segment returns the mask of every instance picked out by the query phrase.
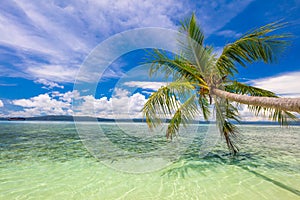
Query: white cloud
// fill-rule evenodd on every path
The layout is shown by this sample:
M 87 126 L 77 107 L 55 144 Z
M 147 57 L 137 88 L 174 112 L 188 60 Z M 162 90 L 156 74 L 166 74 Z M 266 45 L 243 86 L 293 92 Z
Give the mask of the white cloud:
M 130 87 L 136 87 L 144 89 L 154 90 L 155 91 L 162 87 L 163 86 L 164 86 L 168 83 L 164 82 L 158 82 L 142 81 L 128 81 L 130 82 L 125 82 L 124 85 Z
M 70 27 L 61 23 L 68 23 L 68 14 L 64 12 L 52 2 L 45 3 L 41 2 L 36 2 L 16 1 L 14 2 L 6 2 L 1 10 L 3 11 L 0 17 L 0 28 L 2 35 L 0 42 L 11 46 L 15 46 L 22 49 L 26 49 L 35 52 L 39 52 L 43 54 L 48 55 L 56 59 L 63 59 L 65 54 L 64 51 L 68 50 L 67 52 L 81 48 L 81 51 L 86 49 L 85 42 L 80 39 L 76 33 L 70 31 Z M 13 13 L 11 10 L 13 6 Z
M 31 74 L 35 77 L 39 77 L 42 80 L 48 80 L 50 79 L 59 82 L 74 82 L 77 73 L 76 68 L 73 67 L 73 68 L 65 66 L 59 65 L 41 65 L 39 66 L 33 66 L 27 69 L 26 68 L 27 73 Z
M 33 82 L 44 85 L 43 88 L 48 89 L 52 89 L 56 87 L 59 88 L 63 89 L 65 87 L 54 82 L 44 79 L 39 79 Z
M 64 105 L 63 103 L 51 98 L 48 94 L 40 94 L 39 96 L 33 97 L 29 99 L 25 99 L 15 100 L 12 102 L 16 105 L 18 105 L 24 107 L 53 107 L 58 106 L 62 107 Z
M 90 95 L 82 97 L 82 104 L 76 107 L 75 115 L 102 117 L 103 118 L 113 118 L 117 119 L 124 118 L 130 119 L 143 117 L 142 116 L 141 110 L 146 100 L 145 96 L 139 93 L 131 94 L 126 90 L 121 89 L 116 87 L 114 95 L 110 98 L 104 97 L 97 99 Z
M 254 86 L 266 89 L 272 91 L 281 96 L 288 97 L 300 97 L 300 89 L 299 85 L 300 75 L 300 71 L 296 72 L 292 72 L 279 75 L 271 77 L 261 78 L 262 79 L 251 80 L 249 83 Z
M 13 100 L 12 103 L 14 105 L 19 106 L 23 108 L 23 110 L 19 111 L 12 111 L 9 115 L 16 116 L 22 116 L 27 117 L 31 116 L 50 115 L 68 115 L 72 114 L 71 109 L 71 105 L 70 103 L 65 101 L 61 101 L 52 97 L 47 94 L 40 94 L 40 95 L 33 97 L 29 99 L 23 99 Z
M 21 107 L 21 110 L 17 111 L 10 111 L 8 115 L 11 116 L 21 116 L 26 117 L 46 115 L 67 115 L 86 116 L 90 116 L 106 118 L 129 118 L 137 118 L 142 117 L 141 109 L 146 101 L 146 97 L 142 94 L 139 93 L 131 94 L 126 90 L 125 90 L 116 87 L 114 95 L 110 98 L 105 97 L 97 98 L 91 95 L 84 96 L 80 96 L 79 91 L 69 91 L 65 93 L 61 93 L 56 91 L 50 94 L 41 94 L 37 96 L 27 99 L 19 99 L 11 101 L 12 105 Z M 73 108 L 77 111 L 73 113 L 72 103 L 73 99 L 81 103 Z
M 175 15 L 177 19 L 186 12 L 179 12 L 183 6 L 182 2 L 173 0 L 169 0 L 162 2 L 157 0 L 153 1 L 136 1 L 122 0 L 112 1 L 106 0 L 98 1 L 90 0 L 66 1 L 62 2 L 54 0 L 51 0 L 46 3 L 42 1 L 7 1 L 3 3 L 0 9 L 0 31 L 1 33 L 0 44 L 16 50 L 16 55 L 22 59 L 21 66 L 15 63 L 16 67 L 20 70 L 33 75 L 36 78 L 45 78 L 38 73 L 32 73 L 39 68 L 44 68 L 45 62 L 50 66 L 65 66 L 66 70 L 77 68 L 92 49 L 100 42 L 113 34 L 129 29 L 141 27 L 157 27 L 176 28 L 172 19 Z M 43 58 L 45 60 L 40 63 L 27 54 L 28 52 L 33 55 Z M 63 76 L 59 80 L 66 80 L 64 74 L 55 74 L 55 76 Z M 35 62 L 33 67 L 31 62 Z
M 124 97 L 128 97 L 130 93 L 130 92 L 124 89 L 119 88 L 115 88 L 114 90 L 113 97 L 121 98 Z
M 4 105 L 1 99 L 0 101 L 0 107 L 3 107 Z
M 9 1 L 1 2 L 0 15 L 0 31 L 1 33 L 0 44 L 14 50 L 12 54 L 20 59 L 15 59 L 11 62 L 18 70 L 0 70 L 5 72 L 5 76 L 18 76 L 30 79 L 37 79 L 41 78 L 48 79 L 58 82 L 74 82 L 74 74 L 85 57 L 97 44 L 110 36 L 116 33 L 134 28 L 147 27 L 158 27 L 171 28 L 177 30 L 178 21 L 189 15 L 196 7 L 199 20 L 208 34 L 221 28 L 247 6 L 251 2 L 250 0 L 244 1 L 237 0 L 229 3 L 221 1 L 220 2 L 202 1 L 196 4 L 194 1 L 184 2 L 177 0 L 168 0 L 164 1 L 156 0 L 118 0 L 114 1 L 106 0 L 97 1 L 93 0 L 63 1 L 51 0 L 46 3 L 43 1 L 20 1 Z M 64 69 L 64 71 L 57 70 L 58 66 Z M 48 77 L 46 72 L 51 72 Z
M 63 94 L 59 95 L 60 96 L 59 99 L 70 103 L 72 102 L 72 99 L 76 99 L 80 98 L 80 93 L 76 90 L 72 91 L 69 91 Z

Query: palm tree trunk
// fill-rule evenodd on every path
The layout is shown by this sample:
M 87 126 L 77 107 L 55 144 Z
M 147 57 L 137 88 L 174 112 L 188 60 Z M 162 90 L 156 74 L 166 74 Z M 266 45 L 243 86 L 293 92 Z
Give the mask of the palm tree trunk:
M 236 94 L 215 88 L 211 88 L 210 90 L 211 94 L 215 95 L 219 97 L 223 98 L 243 104 L 256 106 L 260 106 L 268 108 L 274 108 L 282 110 L 295 112 L 300 113 L 300 98 L 284 98 L 266 97 L 252 96 Z

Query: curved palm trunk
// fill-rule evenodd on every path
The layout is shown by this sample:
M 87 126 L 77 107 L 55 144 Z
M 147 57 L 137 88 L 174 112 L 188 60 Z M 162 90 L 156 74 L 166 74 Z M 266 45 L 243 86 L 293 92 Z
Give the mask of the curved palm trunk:
M 214 88 L 211 88 L 210 92 L 212 94 L 222 98 L 225 98 L 229 100 L 244 104 L 256 106 L 260 106 L 270 108 L 274 108 L 287 111 L 291 111 L 295 112 L 300 113 L 300 98 L 280 98 L 268 97 L 250 96 L 231 93 L 226 91 Z

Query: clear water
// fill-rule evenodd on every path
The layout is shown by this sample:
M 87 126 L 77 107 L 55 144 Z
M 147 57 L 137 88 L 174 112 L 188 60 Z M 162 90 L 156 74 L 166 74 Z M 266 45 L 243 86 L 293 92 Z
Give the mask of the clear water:
M 240 126 L 241 133 L 240 144 L 241 149 L 239 155 L 235 157 L 230 156 L 223 141 L 218 142 L 205 157 L 199 157 L 198 146 L 201 142 L 201 138 L 194 141 L 190 147 L 185 146 L 177 160 L 172 157 L 173 163 L 164 168 L 152 172 L 135 174 L 113 169 L 108 164 L 109 159 L 117 159 L 116 163 L 124 158 L 128 158 L 132 154 L 123 154 L 117 151 L 109 154 L 99 154 L 96 159 L 85 147 L 77 133 L 74 124 L 62 122 L 57 123 L 0 122 L 0 199 L 99 199 L 103 200 L 110 199 L 222 199 L 300 199 L 300 127 L 281 128 L 276 126 Z M 150 152 L 147 156 L 152 157 L 167 150 L 173 151 L 164 147 L 170 147 L 160 135 L 148 145 L 146 140 L 134 140 L 135 137 L 122 136 L 115 130 L 116 126 L 106 124 L 104 130 L 111 138 L 115 138 L 116 144 L 133 151 L 145 153 Z M 135 125 L 126 124 L 127 128 L 133 126 L 132 131 L 140 132 L 147 129 L 145 125 L 140 124 L 138 129 Z M 86 129 L 92 132 L 99 125 L 86 123 Z M 153 151 L 161 146 L 161 150 Z

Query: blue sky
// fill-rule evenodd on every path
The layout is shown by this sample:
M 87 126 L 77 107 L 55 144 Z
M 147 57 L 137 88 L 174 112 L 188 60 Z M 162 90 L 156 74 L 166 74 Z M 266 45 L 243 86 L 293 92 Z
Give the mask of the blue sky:
M 177 30 L 181 21 L 194 12 L 206 35 L 206 44 L 214 45 L 216 53 L 221 52 L 223 47 L 251 29 L 279 20 L 289 21 L 289 26 L 282 31 L 294 34 L 290 45 L 275 64 L 267 65 L 263 63 L 256 63 L 245 69 L 239 68 L 239 80 L 274 91 L 281 96 L 287 96 L 296 97 L 300 96 L 299 82 L 300 76 L 300 64 L 299 60 L 300 44 L 300 0 L 238 0 L 234 1 L 224 0 L 190 1 L 170 0 L 163 1 L 155 0 L 118 0 L 114 1 L 104 0 L 69 0 L 63 1 L 57 0 L 25 1 L 2 0 L 0 10 L 0 116 L 36 116 L 52 114 L 57 115 L 73 115 L 72 100 L 76 99 L 82 102 L 77 114 L 86 115 L 93 113 L 100 117 L 118 118 L 127 117 L 140 117 L 139 111 L 151 92 L 165 83 L 160 77 L 150 79 L 147 75 L 147 66 L 141 65 L 144 54 L 140 51 L 134 51 L 121 56 L 112 63 L 106 70 L 104 75 L 98 78 L 98 86 L 95 94 L 74 90 L 74 83 L 83 63 L 95 47 L 116 34 L 138 28 L 157 27 Z M 243 116 L 253 121 L 253 117 L 244 111 Z M 88 79 L 93 74 L 85 74 Z

